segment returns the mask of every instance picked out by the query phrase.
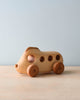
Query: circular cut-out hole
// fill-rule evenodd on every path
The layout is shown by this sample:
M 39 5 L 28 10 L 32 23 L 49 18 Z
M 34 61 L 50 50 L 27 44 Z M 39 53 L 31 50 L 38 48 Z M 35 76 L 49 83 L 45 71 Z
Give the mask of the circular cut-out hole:
M 60 60 L 60 56 L 58 54 L 56 57 L 56 60 Z
M 51 55 L 48 57 L 48 61 L 52 61 L 53 57 Z
M 44 57 L 42 55 L 40 58 L 41 63 L 42 62 L 44 61 Z
M 28 58 L 29 63 L 30 62 L 34 62 L 34 58 L 35 59 L 33 55 L 29 55 Z

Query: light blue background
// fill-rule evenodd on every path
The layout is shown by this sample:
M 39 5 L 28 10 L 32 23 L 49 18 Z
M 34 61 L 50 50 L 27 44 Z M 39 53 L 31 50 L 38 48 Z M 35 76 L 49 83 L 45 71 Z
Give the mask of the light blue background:
M 28 46 L 34 46 L 38 47 L 42 50 L 46 50 L 47 51 L 51 50 L 52 51 L 56 50 L 60 52 L 63 55 L 64 59 L 64 64 L 67 65 L 80 65 L 80 0 L 0 0 L 0 65 L 12 65 L 16 63 L 17 62 L 24 51 Z

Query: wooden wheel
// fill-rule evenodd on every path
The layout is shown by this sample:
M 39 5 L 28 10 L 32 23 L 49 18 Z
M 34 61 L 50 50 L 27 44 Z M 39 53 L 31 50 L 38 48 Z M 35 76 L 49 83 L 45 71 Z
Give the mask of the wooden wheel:
M 59 62 L 57 62 L 53 65 L 53 69 L 54 73 L 59 74 L 60 74 L 64 71 L 64 67 L 63 63 Z
M 33 77 L 35 77 L 39 72 L 39 68 L 35 65 L 29 65 L 27 69 L 27 72 L 28 76 Z

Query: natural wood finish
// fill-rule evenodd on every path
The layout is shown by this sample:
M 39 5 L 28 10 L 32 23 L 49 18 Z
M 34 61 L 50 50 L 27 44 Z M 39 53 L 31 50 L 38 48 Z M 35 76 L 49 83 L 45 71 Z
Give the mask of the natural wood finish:
M 53 66 L 53 72 L 57 74 L 61 74 L 64 70 L 64 66 L 63 63 L 60 62 L 56 62 Z
M 38 75 L 37 77 L 33 78 L 30 77 L 26 75 L 17 73 L 14 67 L 15 66 L 0 66 L 0 100 L 80 100 L 80 67 L 65 67 L 65 72 L 64 70 L 63 74 L 57 75 L 53 73 L 49 74 Z
M 37 66 L 35 65 L 29 65 L 29 67 L 27 69 L 27 75 L 33 77 L 37 76 L 37 75 L 39 72 L 39 70 Z
M 34 47 L 29 47 L 27 50 L 26 49 L 18 62 L 15 66 L 16 70 L 20 73 L 28 74 L 26 73 L 26 69 L 27 70 L 29 66 L 36 65 L 38 67 L 39 71 L 39 73 L 50 73 L 53 68 L 53 66 L 56 62 L 64 64 L 63 63 L 63 59 L 62 55 L 58 52 L 54 51 L 45 51 L 47 52 L 43 51 L 40 51 L 38 48 Z M 59 71 L 60 67 L 59 69 L 59 65 L 57 70 L 57 68 L 55 68 L 56 73 L 58 70 L 61 74 L 61 71 Z M 30 76 L 33 76 L 31 75 L 27 74 Z

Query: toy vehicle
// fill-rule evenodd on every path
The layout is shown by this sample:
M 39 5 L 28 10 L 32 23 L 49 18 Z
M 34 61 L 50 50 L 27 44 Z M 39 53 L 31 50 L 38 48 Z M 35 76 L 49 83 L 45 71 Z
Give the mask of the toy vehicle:
M 16 64 L 15 65 L 16 70 L 20 73 L 23 73 L 28 75 L 32 77 L 34 77 L 39 73 L 50 73 L 52 71 L 57 74 L 61 74 L 64 70 L 63 58 L 61 54 L 57 52 L 54 51 L 50 52 L 49 51 L 47 52 L 40 51 L 37 47 L 31 47 L 27 48 L 25 52 L 23 54 L 18 63 Z

